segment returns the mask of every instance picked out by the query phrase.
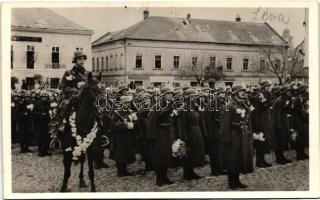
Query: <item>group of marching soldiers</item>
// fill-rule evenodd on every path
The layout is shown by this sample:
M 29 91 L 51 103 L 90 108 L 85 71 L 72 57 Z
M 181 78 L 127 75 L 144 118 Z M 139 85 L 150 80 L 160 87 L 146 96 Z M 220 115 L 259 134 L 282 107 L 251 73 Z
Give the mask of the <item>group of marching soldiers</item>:
M 290 148 L 296 150 L 297 160 L 309 159 L 305 151 L 308 146 L 309 120 L 309 100 L 308 85 L 300 82 L 287 83 L 281 86 L 274 86 L 268 81 L 261 81 L 258 85 L 246 87 L 239 85 L 227 88 L 223 87 L 212 88 L 208 87 L 194 88 L 188 86 L 172 88 L 166 86 L 161 88 L 147 88 L 139 87 L 133 90 L 124 85 L 119 86 L 116 91 L 106 89 L 107 109 L 100 112 L 103 123 L 102 134 L 109 138 L 110 159 L 116 161 L 117 173 L 119 177 L 135 175 L 127 170 L 127 166 L 136 161 L 136 155 L 140 153 L 146 171 L 154 171 L 156 175 L 156 184 L 160 186 L 174 183 L 167 175 L 168 168 L 183 167 L 183 179 L 188 180 L 194 180 L 202 178 L 193 170 L 207 164 L 206 155 L 208 155 L 212 176 L 227 175 L 230 189 L 244 188 L 248 187 L 240 182 L 239 175 L 254 172 L 253 154 L 256 155 L 256 167 L 264 168 L 273 165 L 265 160 L 265 154 L 275 151 L 276 163 L 283 165 L 291 162 L 283 153 Z M 45 92 L 33 95 L 27 92 L 12 96 L 12 121 L 13 136 L 17 137 L 16 130 L 20 134 L 21 153 L 31 151 L 27 148 L 31 143 L 30 138 L 39 133 L 39 156 L 48 155 L 48 142 L 47 125 L 50 118 L 49 111 L 53 102 L 57 100 L 55 95 L 50 96 Z M 75 52 L 73 61 L 74 67 L 66 72 L 62 78 L 60 87 L 63 98 L 68 98 L 77 92 L 86 80 L 88 72 L 83 68 L 87 57 L 83 52 Z M 180 157 L 173 156 L 173 144 L 179 139 L 184 142 L 186 147 L 186 154 Z M 105 146 L 100 146 L 95 163 L 95 169 L 110 167 L 104 162 Z M 34 102 L 33 111 L 27 107 Z
M 38 146 L 38 152 L 40 157 L 46 156 L 50 156 L 51 154 L 49 151 L 49 144 L 51 140 L 51 136 L 49 134 L 49 123 L 55 113 L 57 109 L 58 103 L 60 100 L 60 91 L 55 89 L 41 89 L 29 91 L 23 90 L 20 91 L 16 90 L 12 91 L 11 98 L 11 128 L 12 132 L 11 137 L 12 143 L 20 143 L 21 149 L 21 153 L 32 152 L 29 147 L 32 146 Z

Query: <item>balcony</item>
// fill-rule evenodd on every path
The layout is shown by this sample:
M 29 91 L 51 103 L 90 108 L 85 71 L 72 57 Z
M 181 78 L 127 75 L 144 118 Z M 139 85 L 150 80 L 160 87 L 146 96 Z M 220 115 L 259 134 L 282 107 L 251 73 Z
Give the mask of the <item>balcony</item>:
M 50 64 L 45 64 L 45 68 L 48 69 L 66 69 L 66 65 L 58 63 L 48 63 Z

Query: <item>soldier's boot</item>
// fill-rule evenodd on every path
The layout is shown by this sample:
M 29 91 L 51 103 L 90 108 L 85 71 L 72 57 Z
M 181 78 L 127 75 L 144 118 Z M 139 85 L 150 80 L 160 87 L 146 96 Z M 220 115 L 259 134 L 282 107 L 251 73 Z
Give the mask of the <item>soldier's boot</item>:
M 228 183 L 229 189 L 234 190 L 236 190 L 237 189 L 235 177 L 233 173 L 228 173 Z
M 291 162 L 291 161 L 285 158 L 283 154 L 283 152 L 277 151 L 276 154 L 276 163 L 283 165 L 284 165 Z
M 187 166 L 183 166 L 183 172 L 184 180 L 191 181 L 192 179 L 192 174 L 190 169 L 191 168 Z
M 191 175 L 192 179 L 197 180 L 203 178 L 194 172 L 194 168 L 192 168 L 191 171 Z
M 26 153 L 27 152 L 26 149 L 26 145 L 21 143 L 20 145 L 21 147 L 20 153 Z
M 43 147 L 43 150 L 44 156 L 51 156 L 51 153 L 48 152 L 48 148 L 47 147 Z
M 296 151 L 297 156 L 297 160 L 302 160 L 309 159 L 308 155 L 306 155 L 305 151 L 304 153 L 304 148 L 297 148 Z
M 39 145 L 38 148 L 38 156 L 40 157 L 44 157 L 45 155 L 44 156 L 44 151 L 43 146 Z
M 163 169 L 161 173 L 162 173 L 162 178 L 165 184 L 170 185 L 174 183 L 174 182 L 169 179 L 167 175 L 167 169 Z
M 156 184 L 157 186 L 161 186 L 165 185 L 165 183 L 163 179 L 163 172 L 162 174 L 161 169 L 157 168 L 159 169 L 155 169 L 156 177 Z
M 270 164 L 266 162 L 264 157 L 264 153 L 257 150 L 256 153 L 256 166 L 260 168 L 264 168 L 271 167 L 271 164 Z
M 239 173 L 235 173 L 237 174 L 234 174 L 236 187 L 241 188 L 247 188 L 248 186 L 244 184 L 243 185 L 240 181 L 240 177 Z

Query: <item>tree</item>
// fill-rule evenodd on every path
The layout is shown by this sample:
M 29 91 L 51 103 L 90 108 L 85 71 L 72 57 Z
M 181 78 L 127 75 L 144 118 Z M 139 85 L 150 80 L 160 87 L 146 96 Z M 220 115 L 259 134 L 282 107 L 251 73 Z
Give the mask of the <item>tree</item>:
M 34 78 L 35 83 L 37 83 L 41 85 L 41 84 L 43 80 L 43 78 L 41 74 L 34 74 L 33 78 Z
M 219 80 L 223 77 L 224 77 L 223 68 L 221 64 L 219 64 L 215 66 L 210 66 L 210 64 L 205 63 L 205 59 L 209 56 L 203 55 L 204 56 L 194 57 L 192 58 L 191 63 L 185 65 L 183 69 L 181 70 L 181 74 L 185 76 L 189 76 L 194 77 L 200 87 L 202 84 L 210 80 L 210 79 Z M 192 59 L 196 58 L 195 60 Z
M 308 69 L 303 67 L 303 63 L 304 59 L 303 58 L 305 54 L 303 50 L 303 46 L 304 40 L 303 42 L 299 44 L 296 48 L 292 49 L 289 50 L 288 63 L 288 74 L 293 78 L 302 75 L 305 70 L 307 70 Z
M 285 79 L 287 72 L 287 63 L 289 55 L 288 52 L 288 47 L 286 46 L 263 46 L 265 47 L 260 47 L 259 46 L 258 51 L 262 57 L 266 58 L 266 62 L 267 66 L 263 69 L 259 68 L 260 71 L 270 72 L 276 76 L 278 80 L 280 85 L 282 85 Z

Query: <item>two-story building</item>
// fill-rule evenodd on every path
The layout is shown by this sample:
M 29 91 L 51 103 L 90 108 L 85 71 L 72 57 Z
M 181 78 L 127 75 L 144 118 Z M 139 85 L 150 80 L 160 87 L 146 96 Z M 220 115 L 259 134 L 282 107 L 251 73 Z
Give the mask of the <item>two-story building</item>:
M 88 56 L 88 60 L 91 61 L 91 36 L 93 32 L 69 20 L 46 8 L 12 8 L 11 43 L 11 76 L 19 79 L 20 85 L 24 79 L 25 80 L 29 89 L 34 87 L 34 75 L 39 74 L 43 77 L 43 81 L 50 85 L 53 88 L 57 88 L 59 84 L 60 79 L 65 71 L 72 68 L 72 60 L 74 51 L 79 50 L 83 50 Z M 86 68 L 91 71 L 91 62 L 88 62 Z
M 221 66 L 225 76 L 222 78 L 214 78 L 206 80 L 211 86 L 247 82 L 257 83 L 260 79 L 269 79 L 277 81 L 273 74 L 266 73 L 264 69 L 268 66 L 268 61 L 264 56 L 259 49 L 263 47 L 288 46 L 284 39 L 267 23 L 257 23 L 241 22 L 241 18 L 238 16 L 235 21 L 223 21 L 200 19 L 193 19 L 189 13 L 186 18 L 181 18 L 150 16 L 148 11 L 143 12 L 144 19 L 138 23 L 131 26 L 123 30 L 107 33 L 92 43 L 92 59 L 93 71 L 97 74 L 101 73 L 103 81 L 108 85 L 128 84 L 133 83 L 146 86 L 152 85 L 167 84 L 174 86 L 185 84 L 197 85 L 197 81 L 195 76 L 203 75 L 206 67 L 216 67 Z

